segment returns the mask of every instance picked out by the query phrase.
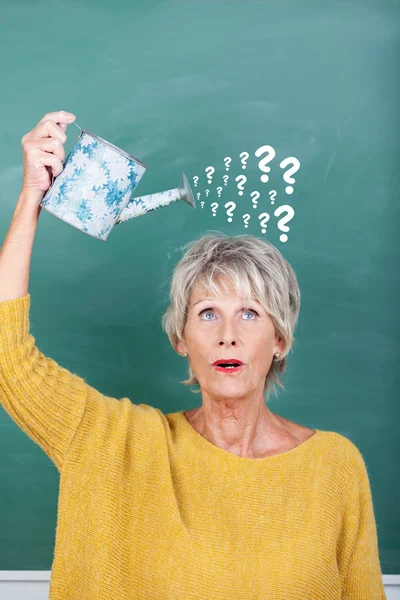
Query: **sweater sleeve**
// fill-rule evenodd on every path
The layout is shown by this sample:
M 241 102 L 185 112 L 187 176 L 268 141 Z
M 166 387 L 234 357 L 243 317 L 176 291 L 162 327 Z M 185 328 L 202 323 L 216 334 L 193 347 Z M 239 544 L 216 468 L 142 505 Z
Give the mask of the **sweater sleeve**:
M 86 399 L 90 388 L 81 377 L 71 373 L 50 358 L 46 358 L 36 347 L 34 338 L 29 332 L 30 294 L 19 298 L 0 302 L 0 401 L 5 410 L 18 426 L 42 448 L 60 470 L 84 412 Z
M 347 485 L 346 495 L 346 512 L 342 524 L 342 530 L 339 543 L 340 551 L 339 563 L 342 567 L 342 600 L 386 600 L 382 577 L 379 557 L 377 531 L 374 513 L 373 503 L 369 479 L 366 466 L 362 455 L 355 445 L 351 443 L 353 451 L 349 467 L 352 473 Z

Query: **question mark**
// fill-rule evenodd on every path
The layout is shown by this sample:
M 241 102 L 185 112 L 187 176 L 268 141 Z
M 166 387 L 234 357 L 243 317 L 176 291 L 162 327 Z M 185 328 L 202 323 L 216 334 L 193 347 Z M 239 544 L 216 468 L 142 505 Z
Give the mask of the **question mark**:
M 226 171 L 229 171 L 231 160 L 232 162 L 232 158 L 230 157 L 225 157 L 224 160 L 225 165 L 226 169 Z
M 208 189 L 205 190 L 206 196 L 207 198 L 209 194 L 209 192 L 211 190 Z
M 282 218 L 278 221 L 278 227 L 281 231 L 285 231 L 285 232 L 289 231 L 289 227 L 286 225 L 293 217 L 295 213 L 294 209 L 289 205 L 282 205 L 275 210 L 274 215 L 279 216 L 283 212 L 287 212 L 286 216 Z M 288 236 L 285 234 L 280 235 L 280 242 L 285 242 L 288 240 Z
M 239 182 L 237 186 L 238 190 L 239 190 L 238 194 L 242 196 L 243 194 L 244 184 L 245 184 L 247 180 L 246 176 L 242 175 L 240 175 L 234 180 L 237 182 Z
M 267 223 L 270 219 L 270 215 L 267 213 L 263 213 L 258 216 L 259 221 L 260 219 L 261 221 L 262 233 L 266 233 Z
M 275 198 L 277 195 L 277 191 L 275 190 L 271 190 L 269 193 L 270 199 L 272 204 L 274 204 L 275 200 Z
M 229 176 L 228 175 L 224 175 L 223 178 L 224 182 L 224 186 L 226 186 L 229 179 Z
M 219 187 L 218 185 L 217 190 L 218 197 L 221 197 L 221 192 L 222 194 L 223 189 L 220 185 Z
M 196 193 L 197 199 L 199 201 L 201 194 L 202 193 Z
M 227 202 L 224 206 L 225 208 L 229 207 L 226 213 L 228 216 L 228 222 L 232 222 L 233 211 L 235 210 L 236 206 L 235 202 L 231 201 L 229 202 Z
M 259 199 L 261 195 L 258 191 L 254 191 L 250 194 L 253 204 L 253 208 L 257 208 L 258 203 L 258 199 Z
M 205 202 L 203 201 L 201 201 L 200 203 L 201 205 L 202 210 L 204 207 Z
M 242 167 L 244 169 L 246 169 L 246 162 L 249 157 L 249 153 L 245 152 L 243 152 L 239 155 L 241 159 Z
M 214 217 L 216 216 L 216 212 L 218 207 L 219 206 L 217 202 L 213 202 L 211 205 L 212 212 Z
M 284 181 L 289 184 L 295 184 L 295 179 L 291 176 L 298 171 L 300 167 L 300 163 L 298 159 L 294 157 L 289 157 L 280 162 L 280 167 L 284 169 L 290 164 L 293 166 L 285 172 L 283 176 Z M 288 194 L 293 194 L 294 188 L 290 185 L 285 188 L 285 192 Z
M 248 227 L 248 223 L 250 219 L 251 218 L 249 214 L 245 214 L 244 216 L 243 214 L 244 226 L 246 228 Z
M 265 173 L 268 173 L 271 169 L 267 165 L 275 156 L 275 151 L 273 147 L 269 145 L 264 145 L 256 150 L 255 155 L 257 157 L 261 157 L 266 151 L 268 155 L 261 159 L 258 164 L 259 169 Z M 264 174 L 261 177 L 261 182 L 266 183 L 269 179 L 268 175 Z
M 208 179 L 208 183 L 211 184 L 212 182 L 212 176 L 215 172 L 215 168 L 211 166 L 210 166 L 205 169 Z
M 199 177 L 198 176 L 194 176 L 193 179 L 195 188 L 196 187 L 197 187 L 199 179 Z

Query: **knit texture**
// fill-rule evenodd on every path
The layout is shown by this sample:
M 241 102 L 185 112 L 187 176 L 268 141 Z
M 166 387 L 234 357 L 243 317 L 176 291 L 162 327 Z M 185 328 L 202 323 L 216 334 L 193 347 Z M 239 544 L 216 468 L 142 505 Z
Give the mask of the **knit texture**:
M 385 600 L 378 551 L 377 533 L 368 473 L 361 453 L 349 439 L 335 432 L 317 430 L 311 438 L 289 451 L 260 459 L 241 458 L 211 443 L 194 429 L 182 411 L 164 415 L 159 409 L 143 404 L 134 405 L 128 398 L 116 399 L 107 397 L 39 351 L 29 330 L 30 295 L 0 303 L 0 397 L 3 407 L 19 427 L 38 444 L 57 466 L 60 476 L 56 540 L 50 587 L 50 600 Z

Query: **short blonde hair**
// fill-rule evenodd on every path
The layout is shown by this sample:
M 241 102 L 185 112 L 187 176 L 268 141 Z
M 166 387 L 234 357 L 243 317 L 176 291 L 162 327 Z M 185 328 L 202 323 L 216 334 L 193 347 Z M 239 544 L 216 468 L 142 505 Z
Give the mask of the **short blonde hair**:
M 294 331 L 297 323 L 300 307 L 300 292 L 295 272 L 276 247 L 264 240 L 248 235 L 229 236 L 219 232 L 207 234 L 196 240 L 191 241 L 183 247 L 184 254 L 175 267 L 172 276 L 170 291 L 170 303 L 162 318 L 162 325 L 175 351 L 177 342 L 182 339 L 187 317 L 189 301 L 195 284 L 199 283 L 216 295 L 220 295 L 228 289 L 223 289 L 219 280 L 221 275 L 226 276 L 233 284 L 238 294 L 248 301 L 254 296 L 262 305 L 273 321 L 277 333 L 285 341 L 285 348 L 278 359 L 273 360 L 265 381 L 264 391 L 266 402 L 271 394 L 277 395 L 277 385 L 286 390 L 278 375 L 286 370 L 286 358 L 294 342 Z M 199 383 L 192 371 L 189 361 L 188 366 L 188 380 L 180 382 L 186 385 L 195 385 Z M 191 390 L 197 394 L 201 390 Z

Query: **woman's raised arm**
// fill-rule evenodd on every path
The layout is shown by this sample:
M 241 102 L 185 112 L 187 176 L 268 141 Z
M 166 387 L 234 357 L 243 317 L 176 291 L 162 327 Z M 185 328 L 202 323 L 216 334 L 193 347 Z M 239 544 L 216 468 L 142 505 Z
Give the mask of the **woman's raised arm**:
M 22 188 L 11 223 L 0 252 L 0 301 L 9 300 L 24 296 L 28 293 L 29 274 L 32 249 L 39 216 L 41 211 L 40 203 L 51 184 L 51 173 L 55 176 L 62 172 L 63 166 L 62 161 L 65 155 L 64 144 L 67 138 L 65 132 L 68 123 L 73 123 L 75 116 L 64 111 L 46 114 L 32 130 L 22 137 L 23 159 L 24 170 Z
M 74 116 L 62 111 L 46 115 L 31 132 L 22 138 L 24 157 L 24 175 L 22 188 L 11 224 L 0 252 L 0 402 L 11 417 L 48 455 L 60 470 L 82 418 L 89 398 L 98 406 L 103 397 L 80 377 L 71 373 L 51 359 L 44 356 L 35 345 L 35 340 L 29 332 L 30 295 L 28 289 L 31 254 L 40 210 L 40 203 L 51 182 L 49 168 L 55 176 L 62 171 L 66 125 L 74 120 Z

